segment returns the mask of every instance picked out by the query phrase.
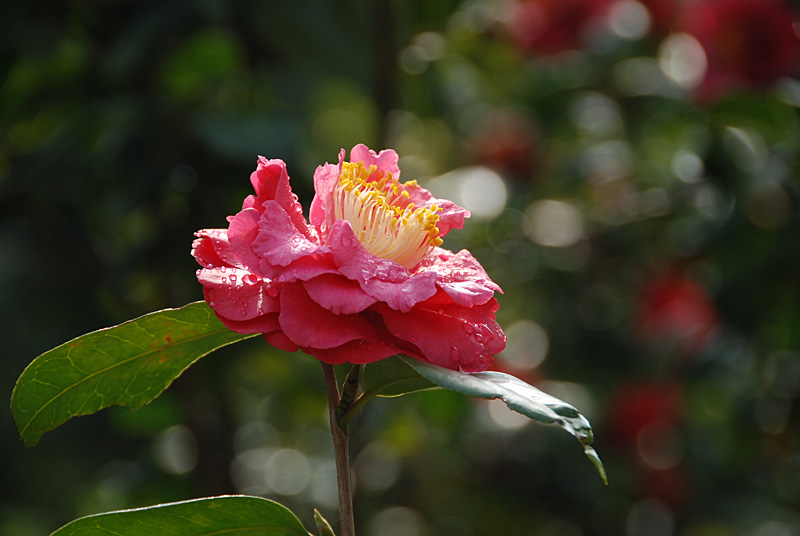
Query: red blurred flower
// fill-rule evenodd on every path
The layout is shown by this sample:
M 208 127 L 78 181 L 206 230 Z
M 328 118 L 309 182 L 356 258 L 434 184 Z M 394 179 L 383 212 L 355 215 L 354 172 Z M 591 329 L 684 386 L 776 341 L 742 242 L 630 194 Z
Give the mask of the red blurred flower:
M 546 54 L 555 54 L 569 50 L 581 48 L 583 35 L 590 20 L 601 15 L 610 3 L 610 0 L 517 0 L 511 3 L 507 16 L 507 22 L 512 39 L 522 51 Z
M 469 212 L 449 201 L 437 199 L 413 181 L 399 183 L 398 155 L 390 149 L 377 154 L 361 144 L 351 150 L 351 162 L 345 162 L 343 149 L 338 164 L 319 166 L 314 177 L 316 194 L 306 222 L 296 196 L 292 193 L 284 161 L 261 158 L 250 180 L 257 194 L 246 197 L 241 212 L 229 218 L 229 228 L 199 230 L 191 252 L 203 268 L 197 271 L 206 300 L 226 327 L 241 333 L 262 333 L 270 344 L 286 351 L 302 350 L 327 363 L 370 363 L 401 352 L 438 365 L 470 372 L 486 369 L 505 346 L 505 336 L 495 320 L 497 305 L 493 292 L 501 290 L 466 249 L 456 254 L 438 247 L 442 237 L 452 228 L 461 228 Z
M 530 179 L 534 166 L 534 152 L 537 141 L 536 133 L 531 123 L 521 112 L 507 111 L 492 111 L 484 116 L 478 123 L 472 135 L 466 143 L 465 148 L 467 153 L 466 157 L 470 164 L 483 164 L 510 178 L 523 180 Z
M 679 384 L 672 382 L 652 380 L 624 383 L 611 398 L 608 408 L 607 431 L 616 442 L 627 447 L 635 447 L 643 431 L 654 425 L 662 424 L 669 425 L 677 425 L 680 419 L 682 390 Z
M 638 0 L 646 6 L 650 14 L 653 28 L 658 34 L 666 34 L 671 32 L 677 24 L 679 12 L 687 0 Z M 690 2 L 694 0 L 688 0 Z
M 642 339 L 650 343 L 676 345 L 687 352 L 695 352 L 703 348 L 717 325 L 717 316 L 715 307 L 709 295 L 702 286 L 679 271 L 652 280 L 646 287 L 641 295 L 634 327 L 636 334 Z
M 605 431 L 609 434 L 611 440 L 623 449 L 625 455 L 635 457 L 638 461 L 641 495 L 657 498 L 677 508 L 686 502 L 690 489 L 687 477 L 681 465 L 684 453 L 685 438 L 682 430 L 683 414 L 683 389 L 680 383 L 670 380 L 636 380 L 623 384 L 611 398 L 607 410 Z
M 682 15 L 681 29 L 695 37 L 705 50 L 708 66 L 706 76 L 699 89 L 700 96 L 712 98 L 731 90 L 766 87 L 782 77 L 800 73 L 800 38 L 795 30 L 798 20 L 797 14 L 783 0 L 705 0 L 686 5 Z

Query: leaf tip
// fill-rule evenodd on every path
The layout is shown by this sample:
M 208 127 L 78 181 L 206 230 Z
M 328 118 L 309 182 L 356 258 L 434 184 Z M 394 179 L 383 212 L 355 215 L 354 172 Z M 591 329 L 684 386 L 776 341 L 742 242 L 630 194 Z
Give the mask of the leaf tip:
M 607 475 L 604 465 L 596 451 L 592 447 L 588 445 L 584 445 L 584 451 L 586 455 L 590 460 L 594 466 L 598 473 L 604 484 L 604 485 L 608 486 L 608 482 Z
M 328 521 L 323 517 L 319 510 L 315 508 L 314 511 L 314 517 L 315 523 L 319 532 L 319 536 L 335 536 L 335 533 L 332 528 Z

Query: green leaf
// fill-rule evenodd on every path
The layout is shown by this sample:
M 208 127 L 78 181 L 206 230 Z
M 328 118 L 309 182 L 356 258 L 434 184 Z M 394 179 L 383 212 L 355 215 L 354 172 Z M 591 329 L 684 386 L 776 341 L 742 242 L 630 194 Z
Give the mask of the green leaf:
M 509 408 L 530 418 L 543 423 L 554 423 L 578 439 L 586 455 L 591 460 L 602 479 L 607 484 L 606 472 L 600 458 L 592 447 L 593 434 L 589 421 L 571 405 L 545 393 L 511 375 L 492 371 L 473 373 L 466 373 L 443 368 L 414 358 L 402 357 L 407 364 L 426 379 L 444 388 L 469 396 L 486 399 L 501 399 Z
M 336 536 L 335 533 L 330 524 L 322 515 L 316 508 L 314 511 L 314 519 L 320 536 Z
M 113 327 L 103 329 L 78 337 L 39 356 L 23 371 L 12 394 L 11 409 L 19 435 L 27 446 L 35 445 L 43 433 L 56 427 L 73 417 L 90 414 L 112 405 L 134 409 L 149 403 L 168 387 L 182 372 L 200 358 L 216 349 L 253 336 L 232 332 L 219 321 L 205 302 L 196 302 L 180 308 L 158 311 Z
M 157 535 L 194 536 L 228 535 L 237 536 L 310 536 L 297 518 L 290 510 L 279 504 L 263 498 L 246 496 L 220 496 L 88 516 L 74 521 L 54 532 L 51 536 L 148 536 Z
M 435 388 L 436 384 L 423 377 L 415 369 L 410 366 L 399 356 L 394 356 L 366 365 L 363 375 L 365 393 L 375 392 L 379 396 L 392 397 L 427 389 Z

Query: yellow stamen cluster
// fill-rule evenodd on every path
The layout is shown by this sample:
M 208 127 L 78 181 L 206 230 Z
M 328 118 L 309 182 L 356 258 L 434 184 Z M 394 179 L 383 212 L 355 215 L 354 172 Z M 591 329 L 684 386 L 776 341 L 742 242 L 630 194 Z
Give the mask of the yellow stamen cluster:
M 379 257 L 395 261 L 409 269 L 417 265 L 432 247 L 440 245 L 439 230 L 436 226 L 440 209 L 434 205 L 427 207 L 416 207 L 409 199 L 408 193 L 389 172 L 378 171 L 375 165 L 366 168 L 363 162 L 351 163 L 346 161 L 342 166 L 339 180 L 332 193 L 332 204 L 334 220 L 344 219 L 349 221 L 357 237 L 367 251 Z M 416 180 L 402 184 L 406 187 L 416 185 Z

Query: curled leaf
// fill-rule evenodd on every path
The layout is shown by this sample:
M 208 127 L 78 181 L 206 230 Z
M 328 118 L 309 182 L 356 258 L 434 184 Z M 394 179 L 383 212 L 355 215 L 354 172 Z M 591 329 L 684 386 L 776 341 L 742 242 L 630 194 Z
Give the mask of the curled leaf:
M 508 374 L 490 371 L 473 373 L 465 373 L 444 368 L 414 358 L 402 357 L 404 362 L 426 379 L 443 388 L 473 397 L 487 399 L 501 399 L 509 408 L 530 418 L 543 423 L 555 423 L 578 440 L 587 457 L 591 460 L 603 481 L 607 484 L 607 476 L 602 462 L 591 444 L 594 438 L 590 423 L 576 408 Z

